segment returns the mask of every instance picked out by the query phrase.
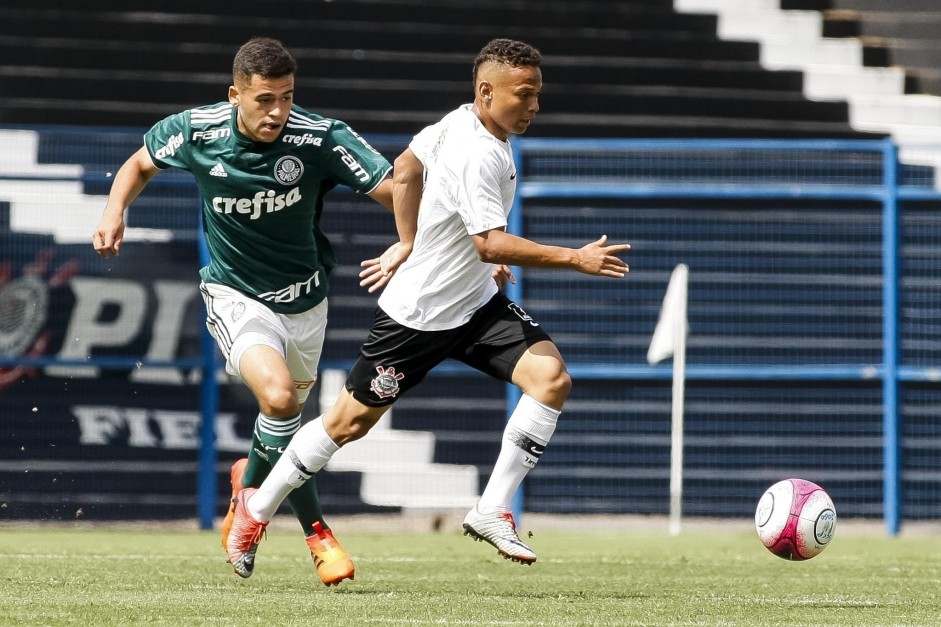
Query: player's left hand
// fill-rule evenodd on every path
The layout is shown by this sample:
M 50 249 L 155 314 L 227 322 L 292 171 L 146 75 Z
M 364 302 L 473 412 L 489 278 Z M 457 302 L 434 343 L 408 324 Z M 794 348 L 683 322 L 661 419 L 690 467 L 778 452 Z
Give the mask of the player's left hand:
M 386 285 L 400 265 L 407 259 L 411 252 L 413 246 L 397 241 L 378 257 L 361 262 L 362 270 L 359 274 L 361 287 L 368 287 L 368 292 L 373 293 Z
M 499 290 L 504 290 L 508 280 L 511 284 L 516 284 L 516 279 L 508 265 L 495 265 L 492 273 L 492 277 L 497 284 Z
M 622 278 L 629 270 L 629 266 L 621 259 L 614 255 L 628 252 L 631 248 L 630 244 L 619 244 L 607 245 L 607 235 L 603 235 L 596 241 L 588 244 L 577 250 L 574 268 L 579 271 L 586 274 L 616 278 Z

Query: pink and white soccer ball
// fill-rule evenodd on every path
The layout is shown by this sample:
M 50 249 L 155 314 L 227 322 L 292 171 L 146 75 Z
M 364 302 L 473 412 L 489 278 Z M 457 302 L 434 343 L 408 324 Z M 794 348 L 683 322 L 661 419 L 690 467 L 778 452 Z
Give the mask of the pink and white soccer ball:
M 772 485 L 762 496 L 756 509 L 755 522 L 760 540 L 770 552 L 784 559 L 799 561 L 809 559 L 824 551 L 834 536 L 837 518 L 834 505 L 829 495 L 817 484 L 802 479 L 790 478 Z

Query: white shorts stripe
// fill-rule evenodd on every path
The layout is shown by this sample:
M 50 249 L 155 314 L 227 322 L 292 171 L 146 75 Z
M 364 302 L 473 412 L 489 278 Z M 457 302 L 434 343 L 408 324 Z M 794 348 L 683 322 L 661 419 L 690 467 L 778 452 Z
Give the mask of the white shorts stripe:
M 315 383 L 324 340 L 328 305 L 326 299 L 308 311 L 296 314 L 278 314 L 264 304 L 230 287 L 213 283 L 200 283 L 200 290 L 207 309 L 207 326 L 213 335 L 226 358 L 226 371 L 232 375 L 239 376 L 239 363 L 246 351 L 254 346 L 269 346 L 282 355 L 294 381 L 299 403 L 304 403 Z
M 211 333 L 216 340 L 227 359 L 231 351 L 233 340 L 226 327 L 222 322 L 214 307 L 214 298 L 205 285 L 201 283 L 200 288 L 206 306 L 207 314 L 207 325 Z

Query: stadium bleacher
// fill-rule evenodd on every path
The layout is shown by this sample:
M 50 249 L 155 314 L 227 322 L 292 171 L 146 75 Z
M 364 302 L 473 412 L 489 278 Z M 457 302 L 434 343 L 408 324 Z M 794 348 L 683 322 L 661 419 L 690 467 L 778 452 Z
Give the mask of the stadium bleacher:
M 345 120 L 364 133 L 412 133 L 470 97 L 470 60 L 483 43 L 498 35 L 530 40 L 545 53 L 543 110 L 532 136 L 705 137 L 859 137 L 848 125 L 846 103 L 809 101 L 801 94 L 802 78 L 799 72 L 770 72 L 761 68 L 757 43 L 721 41 L 716 35 L 716 16 L 676 13 L 671 0 L 544 2 L 483 0 L 469 4 L 452 0 L 432 3 L 413 0 L 348 0 L 341 2 L 298 0 L 263 7 L 245 0 L 221 3 L 194 3 L 172 0 L 146 10 L 140 7 L 109 10 L 78 8 L 67 2 L 13 0 L 0 7 L 0 122 L 10 124 L 71 124 L 146 127 L 163 116 L 190 106 L 224 100 L 233 50 L 251 35 L 275 35 L 287 43 L 299 59 L 298 101 L 315 111 Z

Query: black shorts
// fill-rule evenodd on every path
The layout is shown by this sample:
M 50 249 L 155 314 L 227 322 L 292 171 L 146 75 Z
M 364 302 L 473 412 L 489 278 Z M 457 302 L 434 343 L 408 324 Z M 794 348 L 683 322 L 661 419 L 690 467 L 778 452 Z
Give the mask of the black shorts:
M 394 403 L 397 397 L 416 385 L 436 366 L 449 357 L 460 361 L 499 380 L 510 382 L 517 361 L 529 347 L 541 341 L 551 341 L 550 337 L 525 311 L 500 292 L 476 312 L 468 322 L 457 328 L 439 331 L 416 330 L 400 325 L 377 307 L 373 326 L 347 379 L 346 387 L 358 401 L 368 406 L 381 407 Z

